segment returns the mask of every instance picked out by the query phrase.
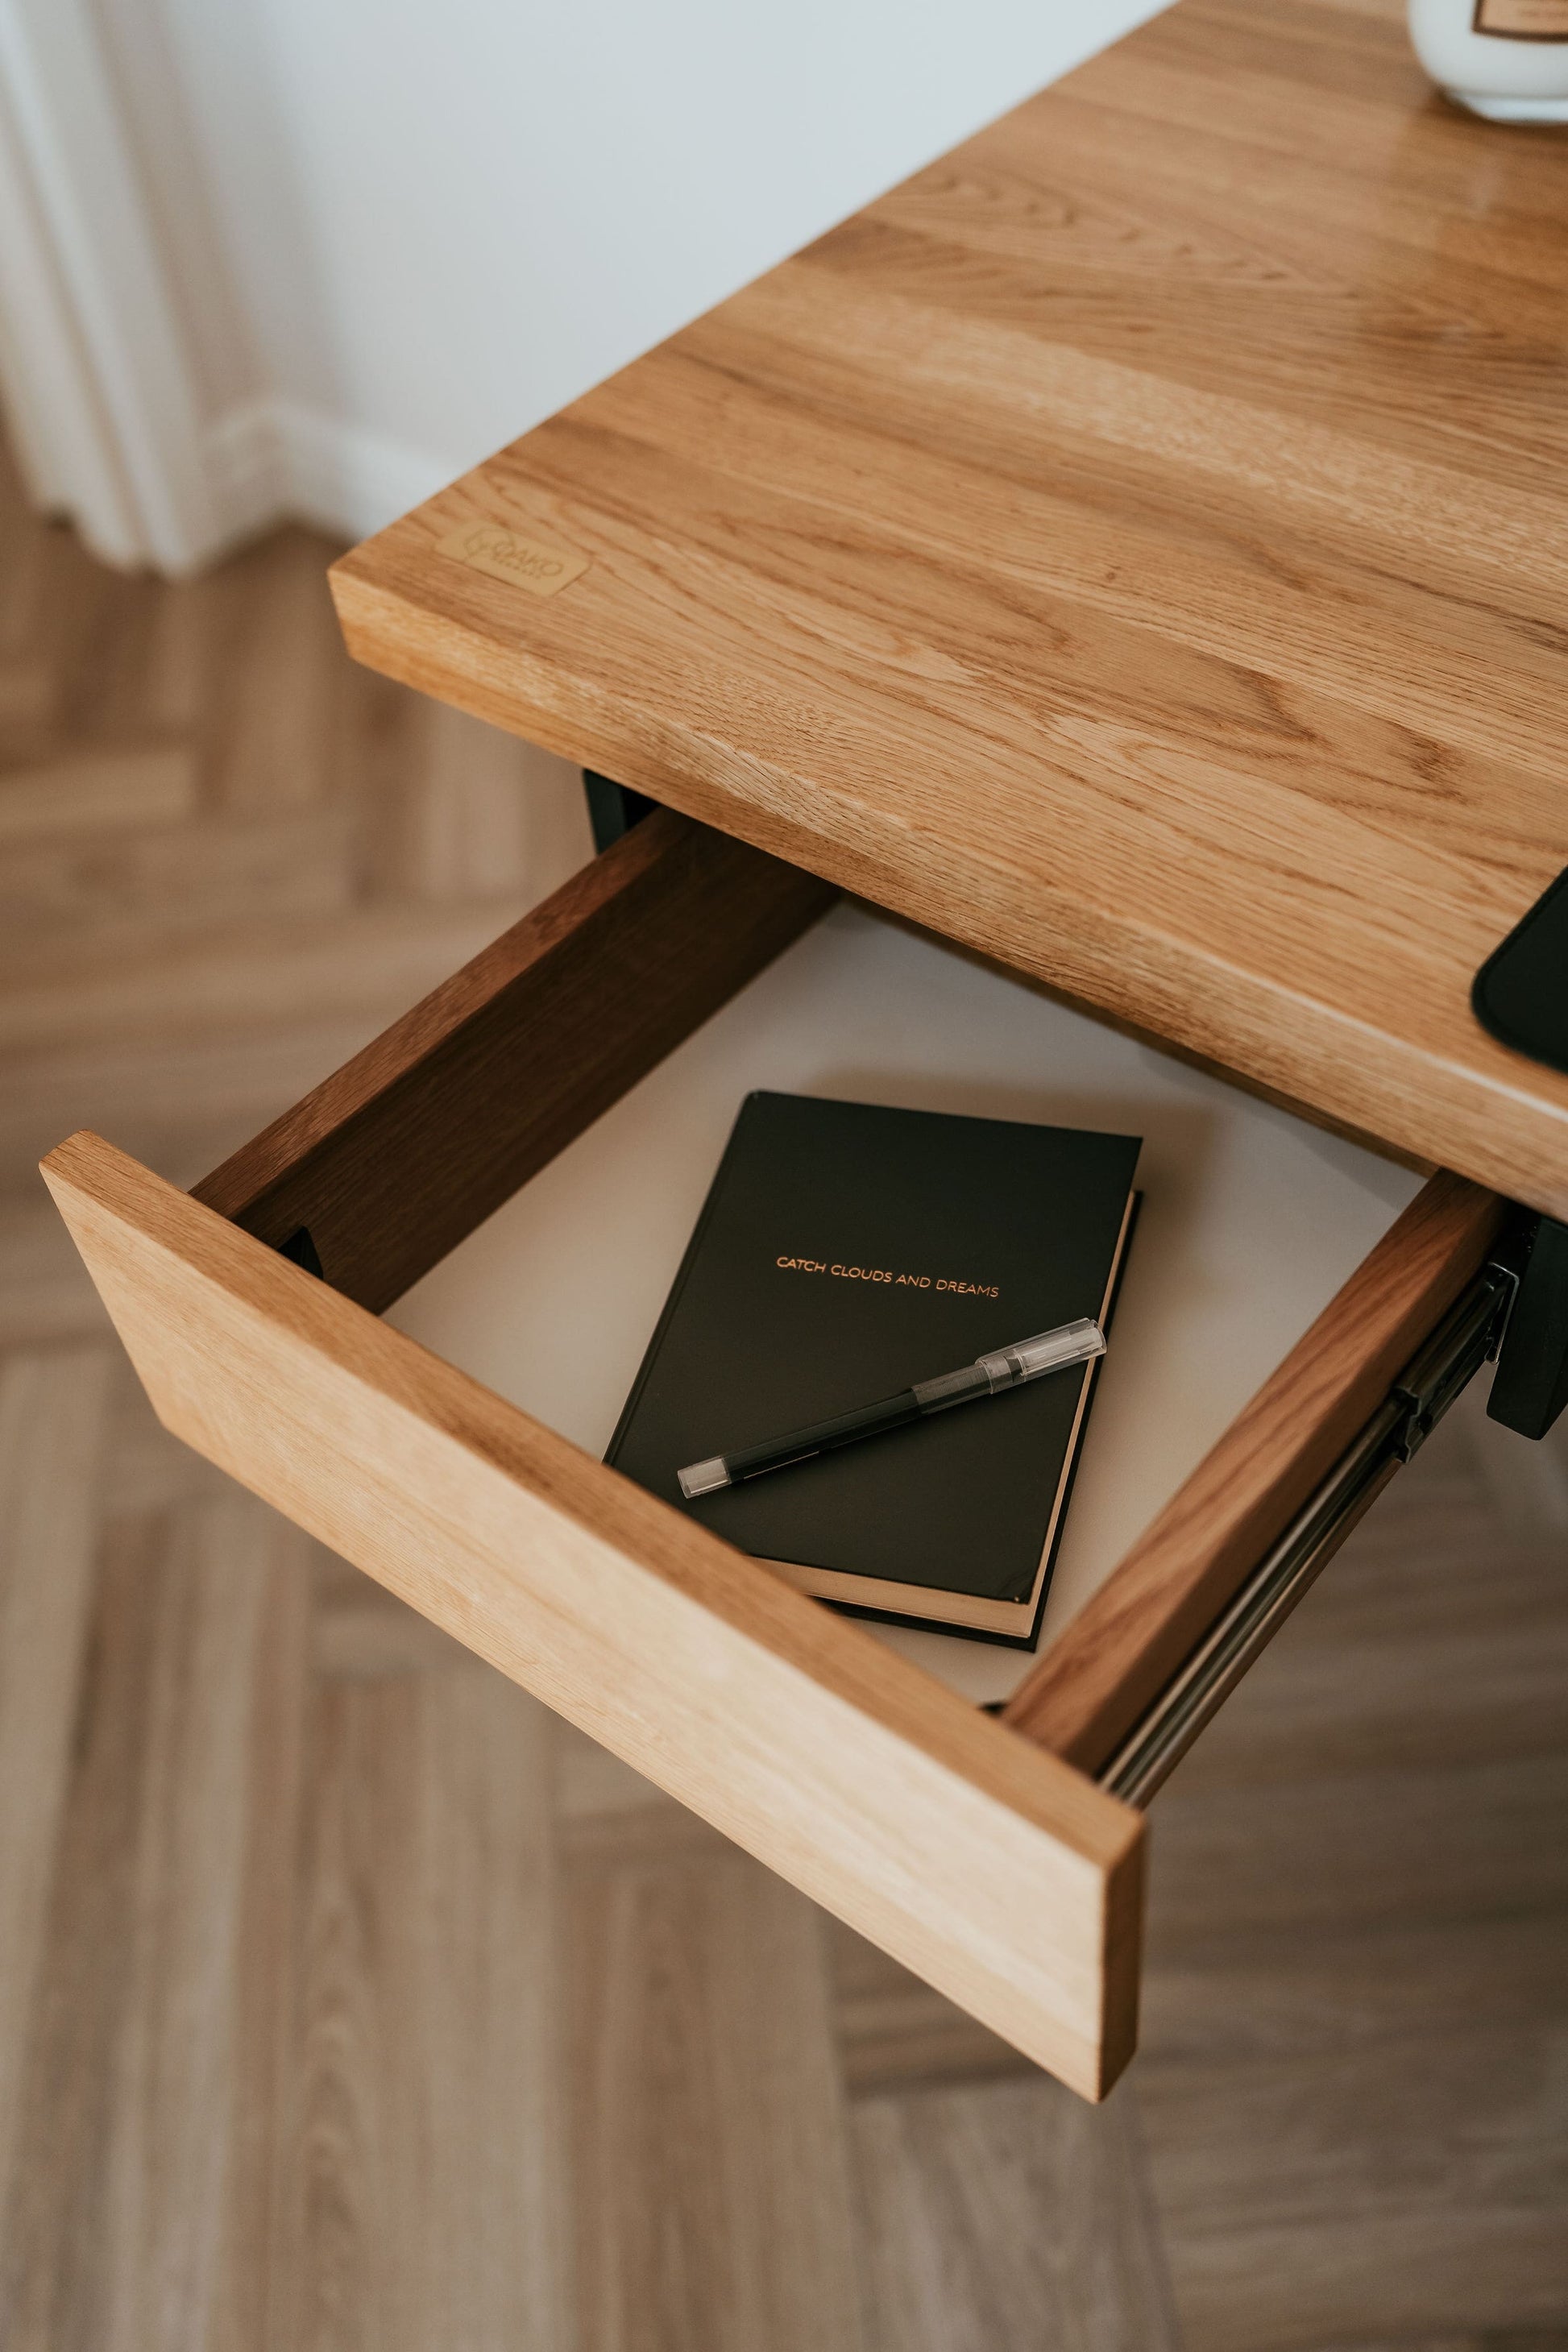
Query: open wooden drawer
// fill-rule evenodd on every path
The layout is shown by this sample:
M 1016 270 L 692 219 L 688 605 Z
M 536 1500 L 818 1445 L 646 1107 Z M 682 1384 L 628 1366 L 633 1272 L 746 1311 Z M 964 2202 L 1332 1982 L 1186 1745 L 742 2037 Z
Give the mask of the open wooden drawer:
M 848 1012 L 863 914 L 832 917 L 817 975 L 783 957 L 833 899 L 814 877 L 665 811 L 647 819 L 186 1196 L 92 1135 L 72 1137 L 44 1171 L 163 1423 L 1089 2097 L 1109 2089 L 1135 2044 L 1144 1819 L 1138 1807 L 1372 1496 L 1495 1339 L 1511 1279 L 1496 1263 L 1505 1204 L 1455 1177 L 1413 1178 L 1289 1118 L 1242 1096 L 1275 1192 L 1254 1255 L 1277 1270 L 1238 1321 L 1205 1253 L 1239 1200 L 1245 1153 L 1205 1225 L 1192 1199 L 1204 1158 L 1225 1160 L 1205 1105 L 1234 1091 L 1095 1024 L 1036 991 L 889 925 L 885 996 L 906 1024 L 872 1050 Z M 909 957 L 951 958 L 951 969 L 1146 1068 L 1160 1143 L 1113 1355 L 1131 1384 L 1119 1403 L 1109 1365 L 1039 1660 L 910 1633 L 885 1636 L 802 1596 L 382 1316 L 407 1293 L 402 1319 L 444 1343 L 480 1318 L 528 1334 L 545 1417 L 602 1436 L 630 1366 L 599 1365 L 602 1398 L 568 1394 L 612 1328 L 640 1348 L 696 1202 L 660 1195 L 654 1246 L 629 1195 L 605 1223 L 587 1152 L 657 1065 L 687 1071 L 683 1100 L 732 1109 L 748 1083 L 1096 1122 L 1121 1084 L 1050 1077 L 1051 1028 L 991 1067 L 962 1066 L 962 1025 L 933 1054 Z M 551 1269 L 556 1328 L 541 1331 L 506 1269 L 513 1195 L 552 1160 L 543 1180 L 579 1218 L 574 1257 L 536 1217 L 521 1246 Z M 1185 1296 L 1208 1331 L 1208 1359 L 1174 1384 L 1232 1419 L 1211 1433 L 1139 1390 Z M 735 998 L 772 964 L 746 998 L 758 1022 L 842 1004 L 845 1022 L 815 1062 L 755 1061 Z M 620 1144 L 638 1199 L 655 1195 L 658 1155 L 631 1128 Z M 988 1659 L 1024 1677 L 996 1714 L 972 1679 Z M 642 1264 L 647 1295 L 603 1306 L 605 1266 Z M 681 1142 L 696 1182 L 715 1160 L 723 1125 Z M 1128 1468 L 1128 1433 L 1159 1424 L 1153 1468 Z M 976 998 L 976 1038 L 1008 1024 Z M 1320 1188 L 1290 1209 L 1292 1169 Z

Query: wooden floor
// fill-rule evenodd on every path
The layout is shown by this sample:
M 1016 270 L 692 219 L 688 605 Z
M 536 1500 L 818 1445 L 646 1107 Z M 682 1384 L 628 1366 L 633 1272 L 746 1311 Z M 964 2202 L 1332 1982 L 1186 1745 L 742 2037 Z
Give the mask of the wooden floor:
M 1568 2346 L 1568 1566 L 1562 1540 L 1502 1531 L 1465 1427 L 1450 1424 L 1385 1500 L 1158 1803 L 1144 2053 L 1105 2110 L 1088 2110 L 656 1792 L 177 1446 L 153 1425 L 44 1201 L 32 1161 L 84 1121 L 188 1181 L 587 854 L 576 780 L 558 765 L 350 670 L 336 650 L 315 540 L 285 534 L 193 586 L 119 581 L 24 514 L 8 481 L 0 493 L 0 2344 L 9 2352 L 1563 2352 Z

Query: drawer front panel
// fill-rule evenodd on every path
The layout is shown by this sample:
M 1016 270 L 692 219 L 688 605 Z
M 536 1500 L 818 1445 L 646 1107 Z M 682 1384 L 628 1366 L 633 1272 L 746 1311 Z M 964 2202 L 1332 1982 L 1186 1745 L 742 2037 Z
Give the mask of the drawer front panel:
M 1130 2056 L 1134 2033 L 1143 1824 L 1139 1816 L 700 1529 L 95 1137 L 65 1143 L 45 1165 L 50 1185 L 164 1424 L 1087 2095 L 1100 2096 Z

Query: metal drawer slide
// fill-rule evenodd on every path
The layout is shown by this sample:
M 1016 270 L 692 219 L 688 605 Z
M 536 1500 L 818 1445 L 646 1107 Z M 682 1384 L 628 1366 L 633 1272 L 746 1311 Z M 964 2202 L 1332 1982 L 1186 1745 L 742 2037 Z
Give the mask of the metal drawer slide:
M 1145 1806 L 1316 1578 L 1332 1554 L 1395 1471 L 1411 1459 L 1471 1377 L 1497 1352 L 1518 1286 L 1518 1275 L 1500 1263 L 1489 1263 L 1397 1380 L 1387 1400 L 1257 1568 L 1192 1654 L 1097 1776 L 1100 1787 L 1133 1806 Z

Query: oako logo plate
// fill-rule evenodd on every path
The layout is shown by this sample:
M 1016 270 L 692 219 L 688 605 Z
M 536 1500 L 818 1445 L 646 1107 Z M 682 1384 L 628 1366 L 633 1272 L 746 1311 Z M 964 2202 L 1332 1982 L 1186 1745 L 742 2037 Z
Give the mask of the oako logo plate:
M 489 522 L 470 522 L 445 534 L 437 542 L 437 551 L 541 598 L 552 597 L 589 570 L 591 560 L 574 551 L 533 539 L 515 530 Z

